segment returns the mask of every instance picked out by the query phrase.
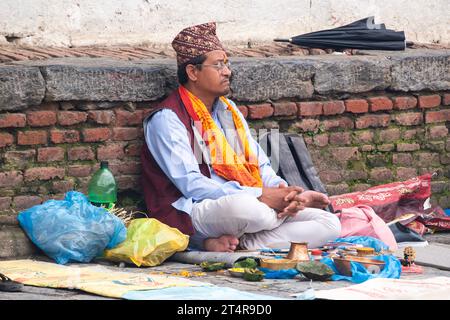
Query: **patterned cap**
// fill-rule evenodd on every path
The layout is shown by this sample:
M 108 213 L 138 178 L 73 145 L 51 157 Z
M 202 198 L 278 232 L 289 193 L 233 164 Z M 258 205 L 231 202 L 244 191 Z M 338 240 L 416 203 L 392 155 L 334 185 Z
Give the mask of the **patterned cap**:
M 196 57 L 214 50 L 221 50 L 225 51 L 222 45 L 216 35 L 216 22 L 210 22 L 203 24 L 189 27 L 182 30 L 173 40 L 172 45 L 177 54 L 177 63 L 180 65 Z

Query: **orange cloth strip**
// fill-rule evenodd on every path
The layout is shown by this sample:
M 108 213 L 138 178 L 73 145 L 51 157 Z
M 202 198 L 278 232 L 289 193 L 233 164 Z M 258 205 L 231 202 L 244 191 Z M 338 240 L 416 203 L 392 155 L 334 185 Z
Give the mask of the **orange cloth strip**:
M 225 97 L 220 97 L 221 101 L 227 105 L 227 108 L 232 114 L 233 121 L 239 138 L 240 149 L 244 152 L 238 155 L 230 145 L 225 136 L 216 124 L 202 101 L 182 86 L 179 86 L 179 93 L 183 103 L 192 119 L 197 122 L 201 122 L 201 133 L 209 150 L 211 158 L 211 163 L 214 170 L 218 175 L 230 181 L 237 181 L 243 186 L 258 187 L 262 187 L 262 180 L 259 171 L 259 167 L 257 157 L 251 152 L 245 130 L 245 128 L 238 114 Z

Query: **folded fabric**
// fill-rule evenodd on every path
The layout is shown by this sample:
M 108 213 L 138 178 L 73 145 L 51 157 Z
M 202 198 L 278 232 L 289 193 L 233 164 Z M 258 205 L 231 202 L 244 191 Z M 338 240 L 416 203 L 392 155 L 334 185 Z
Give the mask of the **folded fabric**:
M 337 215 L 339 217 L 341 224 L 341 237 L 356 236 L 368 236 L 373 237 L 382 241 L 388 245 L 390 250 L 397 250 L 397 242 L 391 230 L 386 224 L 375 212 L 372 208 L 366 205 L 355 205 L 357 206 L 342 209 Z

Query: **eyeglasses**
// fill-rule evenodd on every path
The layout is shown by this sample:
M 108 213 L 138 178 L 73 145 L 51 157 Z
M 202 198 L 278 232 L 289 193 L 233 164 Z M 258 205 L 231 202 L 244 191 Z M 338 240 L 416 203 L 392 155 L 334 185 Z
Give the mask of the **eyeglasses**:
M 223 62 L 225 61 L 219 61 L 218 63 L 214 64 L 199 64 L 200 66 L 211 67 L 212 67 L 218 71 L 224 71 L 222 70 L 226 67 L 230 70 L 231 70 L 230 68 L 231 66 L 229 61 Z

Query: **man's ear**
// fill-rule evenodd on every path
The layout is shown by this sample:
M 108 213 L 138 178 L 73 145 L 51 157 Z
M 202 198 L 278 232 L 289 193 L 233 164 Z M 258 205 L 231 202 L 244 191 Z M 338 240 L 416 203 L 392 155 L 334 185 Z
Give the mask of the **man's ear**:
M 197 67 L 193 65 L 189 64 L 186 67 L 186 73 L 189 79 L 194 82 L 197 81 L 197 72 L 199 71 Z

